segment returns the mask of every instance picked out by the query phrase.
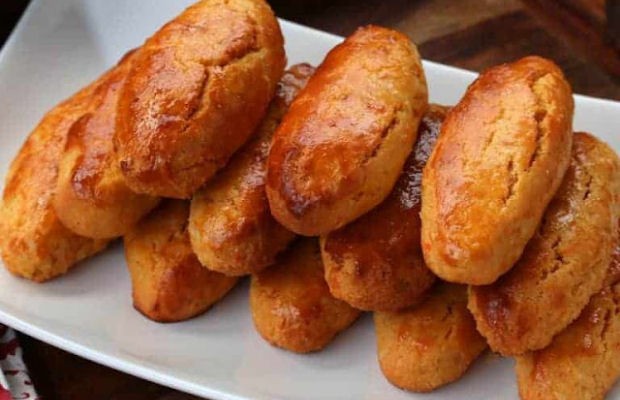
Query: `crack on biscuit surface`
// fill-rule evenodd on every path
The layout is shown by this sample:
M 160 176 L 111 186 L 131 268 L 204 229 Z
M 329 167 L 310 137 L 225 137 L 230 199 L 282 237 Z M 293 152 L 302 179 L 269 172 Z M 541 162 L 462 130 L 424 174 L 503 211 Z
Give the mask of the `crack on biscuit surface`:
M 385 142 L 385 139 L 389 134 L 397 126 L 400 121 L 398 114 L 404 109 L 402 104 L 396 107 L 393 112 L 388 124 L 386 126 L 380 133 L 379 138 L 380 138 L 379 142 L 373 149 L 369 155 L 363 160 L 362 165 L 367 163 L 368 161 L 376 156 Z
M 585 184 L 585 188 L 583 197 L 581 199 L 585 201 L 588 200 L 591 194 L 591 189 L 593 181 L 593 176 L 587 173 L 588 172 L 584 170 L 584 174 L 585 172 L 588 176 L 588 178 Z
M 531 155 L 529 160 L 527 170 L 531 169 L 540 154 L 542 143 L 543 137 L 545 136 L 543 130 L 541 126 L 547 114 L 546 110 L 542 109 L 538 109 L 535 114 L 534 117 L 536 128 L 535 147 Z
M 542 282 L 557 272 L 560 268 L 568 263 L 565 258 L 560 249 L 562 241 L 562 235 L 557 235 L 555 239 L 551 245 L 550 244 L 550 249 L 552 253 L 553 261 L 549 268 L 542 269 L 541 280 Z
M 514 167 L 514 161 L 512 156 L 507 163 L 506 170 L 508 174 L 507 187 L 507 193 L 502 202 L 505 204 L 515 195 L 515 187 L 519 179 Z
M 184 118 L 186 123 L 183 129 L 185 133 L 191 125 L 189 122 L 194 119 L 197 113 L 204 108 L 205 103 L 204 99 L 207 87 L 210 81 L 209 69 L 206 67 L 204 72 L 205 76 L 203 79 L 197 92 L 195 98 L 199 99 L 196 104 L 192 106 L 188 112 L 187 116 Z
M 543 128 L 545 120 L 548 115 L 548 111 L 544 106 L 540 88 L 539 85 L 550 73 L 544 73 L 535 78 L 531 86 L 531 89 L 535 99 L 535 106 L 536 108 L 534 116 L 534 120 L 536 132 L 535 141 L 535 146 L 529 159 L 527 168 L 528 172 L 532 167 L 540 155 L 542 149 L 543 139 L 547 134 L 546 130 Z

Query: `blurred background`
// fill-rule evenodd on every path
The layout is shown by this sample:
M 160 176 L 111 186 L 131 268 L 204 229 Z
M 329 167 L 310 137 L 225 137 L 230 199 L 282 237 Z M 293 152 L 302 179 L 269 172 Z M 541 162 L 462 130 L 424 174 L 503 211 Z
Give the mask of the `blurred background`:
M 279 17 L 341 35 L 348 35 L 358 26 L 371 23 L 392 27 L 406 33 L 418 44 L 422 56 L 427 59 L 476 71 L 530 54 L 537 54 L 552 59 L 562 67 L 577 93 L 620 100 L 620 0 L 269 0 Z M 0 45 L 5 39 L 28 4 L 28 0 L 0 0 Z
M 372 23 L 389 26 L 405 32 L 418 44 L 422 56 L 427 59 L 476 71 L 530 54 L 538 54 L 554 60 L 562 67 L 572 84 L 575 92 L 620 100 L 620 0 L 388 0 L 342 0 L 338 1 L 320 0 L 273 0 L 273 5 L 279 16 L 337 34 L 346 35 L 362 24 Z
M 422 56 L 426 59 L 476 71 L 530 54 L 536 54 L 552 59 L 562 67 L 576 92 L 620 101 L 620 0 L 269 0 L 279 17 L 341 35 L 348 35 L 358 26 L 372 23 L 395 28 L 409 35 L 418 45 Z M 195 398 L 89 362 L 23 335 L 20 339 L 33 380 L 41 396 L 47 400 L 84 400 L 189 400 Z M 0 0 L 0 48 L 28 5 L 29 0 Z

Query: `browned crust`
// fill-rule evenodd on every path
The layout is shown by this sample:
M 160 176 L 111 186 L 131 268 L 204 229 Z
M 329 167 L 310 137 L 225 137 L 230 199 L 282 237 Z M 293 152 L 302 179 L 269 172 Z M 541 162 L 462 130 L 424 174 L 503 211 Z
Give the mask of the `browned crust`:
M 464 375 L 471 364 L 486 349 L 486 343 L 476 330 L 474 320 L 466 308 L 467 298 L 466 287 L 448 283 L 440 283 L 432 289 L 427 299 L 418 306 L 408 310 L 393 313 L 379 312 L 374 313 L 375 326 L 379 364 L 384 375 L 392 384 L 403 389 L 418 392 L 428 392 L 457 380 Z
M 278 263 L 252 277 L 250 293 L 250 302 L 253 320 L 257 330 L 264 339 L 273 345 L 295 352 L 304 353 L 321 350 L 330 343 L 337 334 L 345 329 L 356 320 L 360 312 L 342 301 L 332 297 L 324 280 L 318 240 L 310 237 L 298 241 L 287 251 L 282 256 Z
M 533 235 L 545 209 L 559 185 L 569 163 L 572 132 L 573 101 L 570 88 L 556 64 L 539 57 L 527 57 L 513 63 L 496 66 L 486 71 L 471 85 L 462 99 L 448 114 L 442 128 L 442 133 L 424 171 L 422 211 L 422 243 L 425 259 L 430 269 L 445 280 L 478 285 L 491 283 L 512 267 Z
M 182 321 L 203 313 L 224 296 L 235 286 L 237 279 L 208 270 L 202 266 L 192 251 L 187 230 L 187 221 L 189 214 L 189 203 L 185 201 L 168 200 L 126 234 L 124 241 L 126 259 L 132 281 L 134 307 L 150 319 L 160 322 Z
M 57 215 L 63 225 L 80 235 L 95 238 L 114 238 L 122 235 L 158 203 L 158 199 L 148 196 L 135 194 L 127 186 L 119 169 L 112 142 L 115 130 L 116 107 L 120 91 L 131 65 L 131 61 L 135 56 L 135 52 L 127 56 L 113 69 L 93 92 L 91 100 L 91 110 L 83 115 L 72 124 L 68 131 L 68 137 L 59 165 L 57 189 L 53 201 L 53 205 Z
M 273 134 L 292 100 L 314 72 L 314 68 L 307 64 L 300 64 L 290 68 L 284 75 L 267 113 L 253 137 L 231 160 L 224 170 L 193 196 L 191 204 L 189 232 L 192 246 L 201 263 L 209 269 L 233 276 L 243 275 L 258 272 L 275 261 L 275 256 L 288 245 L 295 235 L 280 225 L 271 215 L 265 192 L 266 161 L 269 151 Z
M 29 136 L 12 163 L 6 178 L 2 204 L 0 208 L 0 245 L 4 264 L 13 274 L 39 282 L 43 282 L 63 274 L 79 261 L 102 250 L 108 242 L 104 240 L 94 240 L 79 236 L 62 225 L 52 205 L 55 194 L 58 175 L 58 167 L 71 127 L 85 115 L 91 113 L 97 106 L 95 99 L 97 91 L 118 72 L 116 67 L 104 74 L 97 80 L 56 106 L 46 114 Z
M 427 88 L 419 56 L 415 47 L 406 36 L 390 29 L 370 26 L 359 29 L 330 52 L 309 82 L 296 99 L 275 134 L 268 162 L 267 193 L 272 213 L 277 220 L 290 230 L 303 235 L 319 235 L 337 229 L 368 211 L 386 198 L 398 177 L 415 138 L 418 124 L 427 107 Z
M 417 140 L 400 176 L 389 197 L 373 210 L 339 230 L 331 232 L 321 238 L 322 259 L 325 265 L 325 278 L 333 295 L 359 309 L 382 311 L 393 311 L 405 308 L 416 303 L 435 280 L 435 277 L 425 265 L 420 246 L 420 199 L 422 170 L 438 136 L 440 127 L 447 111 L 445 107 L 431 105 L 421 122 L 418 131 Z
M 602 400 L 620 376 L 620 285 L 618 271 L 620 271 L 620 258 L 617 248 L 603 289 L 593 297 L 577 319 L 555 338 L 549 346 L 542 350 L 527 353 L 516 358 L 516 371 L 520 397 L 524 400 L 560 400 L 569 399 Z
M 574 137 L 571 164 L 559 189 L 545 213 L 538 231 L 527 246 L 523 256 L 511 271 L 492 285 L 471 288 L 469 306 L 476 319 L 478 329 L 487 339 L 492 349 L 506 355 L 513 355 L 546 347 L 554 337 L 577 317 L 592 295 L 601 289 L 610 261 L 613 247 L 617 239 L 618 203 L 620 192 L 620 162 L 612 149 L 592 136 L 578 132 Z
M 262 118 L 285 66 L 283 40 L 278 23 L 269 6 L 262 0 L 203 0 L 190 7 L 148 39 L 137 56 L 121 93 L 118 111 L 115 142 L 118 150 L 120 166 L 130 188 L 137 192 L 166 197 L 187 198 L 228 161 L 229 157 L 247 140 Z

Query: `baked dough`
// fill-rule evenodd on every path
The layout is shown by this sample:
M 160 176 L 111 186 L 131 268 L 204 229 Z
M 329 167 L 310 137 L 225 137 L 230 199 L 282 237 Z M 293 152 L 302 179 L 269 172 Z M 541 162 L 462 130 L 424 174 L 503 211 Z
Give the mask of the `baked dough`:
M 189 202 L 178 200 L 166 200 L 154 211 L 128 232 L 124 239 L 126 261 L 131 276 L 134 307 L 148 318 L 161 322 L 182 321 L 203 313 L 230 291 L 235 286 L 237 279 L 207 269 L 202 266 L 192 251 L 187 230 L 187 221 L 189 214 Z
M 128 188 L 120 171 L 112 143 L 115 129 L 116 108 L 120 91 L 131 65 L 131 61 L 135 56 L 135 52 L 126 56 L 94 92 L 90 101 L 93 106 L 90 112 L 83 114 L 69 129 L 64 152 L 60 160 L 56 193 L 53 200 L 53 206 L 60 221 L 71 230 L 83 236 L 95 238 L 112 238 L 121 236 L 158 204 L 158 198 L 136 194 Z
M 427 89 L 418 51 L 405 35 L 389 29 L 369 25 L 358 30 L 330 52 L 309 82 L 294 101 L 275 134 L 268 162 L 267 193 L 272 213 L 277 220 L 290 230 L 299 234 L 313 236 L 327 233 L 352 221 L 376 206 L 388 196 L 398 177 L 415 140 L 419 122 L 427 107 Z
M 569 162 L 572 137 L 573 100 L 570 87 L 559 68 L 551 62 L 539 57 L 527 57 L 512 63 L 494 67 L 486 71 L 471 85 L 462 99 L 448 114 L 443 124 L 440 137 L 424 170 L 422 197 L 422 245 L 425 259 L 429 268 L 444 280 L 477 285 L 490 284 L 510 269 L 519 258 L 529 240 L 534 234 L 546 207 L 560 184 Z
M 295 235 L 279 224 L 271 215 L 265 192 L 266 162 L 273 134 L 292 100 L 314 72 L 314 68 L 307 64 L 300 64 L 290 68 L 283 77 L 265 118 L 252 138 L 231 160 L 224 170 L 194 195 L 191 204 L 189 230 L 192 247 L 202 264 L 215 271 L 234 276 L 258 272 L 275 261 L 275 256 L 289 244 Z
M 329 233 L 321 238 L 322 257 L 325 267 L 325 278 L 333 295 L 362 310 L 393 311 L 411 306 L 416 303 L 435 280 L 435 277 L 425 265 L 420 247 L 420 198 L 422 171 L 438 136 L 440 127 L 447 111 L 445 107 L 431 105 L 420 124 L 415 145 L 394 188 L 386 200 L 368 213 L 344 227 Z
M 219 169 L 224 166 L 230 157 L 250 136 L 264 115 L 286 64 L 281 33 L 277 20 L 264 0 L 203 0 L 190 7 L 148 39 L 136 57 L 120 95 L 117 121 L 116 144 L 118 150 L 120 166 L 130 188 L 137 192 L 163 197 L 188 198 Z
M 428 298 L 418 306 L 407 310 L 396 312 L 375 312 L 374 316 L 379 364 L 384 375 L 392 384 L 403 389 L 418 392 L 427 392 L 452 382 L 463 376 L 471 364 L 486 349 L 486 343 L 476 330 L 474 321 L 467 308 L 467 287 L 449 283 L 440 283 L 431 290 Z
M 118 69 L 123 67 L 116 66 L 89 85 L 55 107 L 47 113 L 32 132 L 11 164 L 6 178 L 0 214 L 0 247 L 4 264 L 13 274 L 38 282 L 46 281 L 65 273 L 79 261 L 104 249 L 108 241 L 104 240 L 94 240 L 77 235 L 62 224 L 53 206 L 53 201 L 56 191 L 58 176 L 58 167 L 71 127 L 85 115 L 91 113 L 97 108 L 96 93 L 118 74 Z
M 304 353 L 321 350 L 330 343 L 337 334 L 345 329 L 355 321 L 361 312 L 353 308 L 346 303 L 331 296 L 323 277 L 323 266 L 321 261 L 318 240 L 313 238 L 305 238 L 297 241 L 281 258 L 277 264 L 253 276 L 251 281 L 250 298 L 251 311 L 256 329 L 265 340 L 274 345 L 293 352 Z
M 620 281 L 620 250 L 617 246 L 604 289 L 591 298 L 590 302 L 577 319 L 555 338 L 547 348 L 516 357 L 516 371 L 520 397 L 524 400 L 602 400 L 620 376 Z
M 601 289 L 609 265 L 613 247 L 618 237 L 617 224 L 620 193 L 620 162 L 614 151 L 596 138 L 584 133 L 578 133 L 574 136 L 571 164 L 559 189 L 545 213 L 538 231 L 527 246 L 522 257 L 512 270 L 492 285 L 471 288 L 469 307 L 475 317 L 478 329 L 487 339 L 492 349 L 505 355 L 515 355 L 546 347 L 555 335 L 576 319 L 591 297 Z

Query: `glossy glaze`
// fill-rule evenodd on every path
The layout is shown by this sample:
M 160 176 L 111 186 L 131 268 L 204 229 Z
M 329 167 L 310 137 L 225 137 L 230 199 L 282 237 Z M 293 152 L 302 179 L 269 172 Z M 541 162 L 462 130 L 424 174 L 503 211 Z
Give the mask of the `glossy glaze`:
M 620 162 L 614 151 L 594 137 L 584 133 L 575 133 L 571 163 L 560 188 L 547 209 L 537 233 L 528 244 L 522 257 L 510 272 L 491 285 L 471 288 L 469 306 L 475 317 L 479 331 L 486 337 L 492 349 L 506 355 L 521 354 L 529 350 L 535 350 L 546 347 L 554 337 L 577 317 L 592 295 L 601 290 L 618 235 L 617 227 L 620 193 Z
M 285 61 L 282 36 L 277 22 L 268 5 L 263 0 L 201 0 L 164 26 L 144 44 L 133 65 L 121 94 L 117 124 L 116 144 L 119 154 L 120 167 L 130 187 L 137 192 L 166 197 L 187 198 L 227 162 L 230 156 L 247 140 L 262 118 L 284 69 Z
M 65 273 L 79 261 L 103 249 L 108 243 L 104 240 L 92 240 L 77 235 L 62 225 L 54 209 L 52 202 L 55 195 L 58 176 L 58 167 L 71 127 L 96 107 L 95 94 L 99 87 L 115 73 L 113 69 L 48 112 L 32 132 L 11 164 L 6 180 L 0 212 L 1 251 L 4 264 L 13 274 L 36 281 L 45 281 Z
M 412 305 L 417 302 L 434 281 L 435 277 L 425 265 L 420 246 L 420 202 L 422 171 L 438 136 L 440 127 L 447 110 L 445 107 L 431 105 L 429 110 L 422 119 L 414 147 L 394 188 L 385 201 L 362 217 L 340 229 L 324 236 L 321 241 L 326 280 L 333 295 L 360 309 L 369 310 L 398 310 Z
M 350 222 L 381 202 L 389 194 L 401 171 L 415 138 L 419 122 L 427 107 L 427 92 L 425 80 L 416 48 L 404 35 L 388 29 L 371 26 L 361 28 L 330 52 L 307 85 L 294 102 L 275 134 L 269 159 L 267 192 L 272 212 L 278 221 L 294 232 L 305 235 L 325 234 Z
M 533 235 L 545 209 L 559 185 L 569 163 L 572 134 L 573 101 L 570 88 L 556 64 L 539 57 L 527 57 L 512 63 L 494 67 L 486 71 L 470 86 L 462 99 L 448 114 L 442 128 L 442 133 L 424 171 L 422 214 L 422 244 L 426 262 L 433 272 L 445 280 L 478 285 L 491 283 L 510 269 L 520 256 L 527 242 Z
M 204 266 L 212 270 L 235 276 L 257 272 L 274 262 L 276 254 L 285 248 L 295 235 L 280 225 L 271 215 L 265 192 L 266 162 L 274 132 L 293 99 L 314 72 L 314 68 L 307 64 L 300 64 L 292 67 L 286 72 L 278 85 L 276 96 L 272 101 L 266 116 L 261 123 L 253 137 L 231 160 L 224 170 L 203 188 L 193 196 L 191 206 L 189 232 L 193 249 Z
M 80 235 L 97 238 L 113 238 L 122 235 L 158 203 L 158 199 L 148 196 L 136 194 L 128 188 L 119 169 L 112 142 L 115 131 L 116 108 L 120 92 L 136 52 L 130 52 L 110 73 L 94 91 L 91 100 L 93 105 L 91 110 L 83 115 L 70 127 L 66 144 L 59 165 L 57 188 L 53 203 L 55 211 L 63 224 Z

